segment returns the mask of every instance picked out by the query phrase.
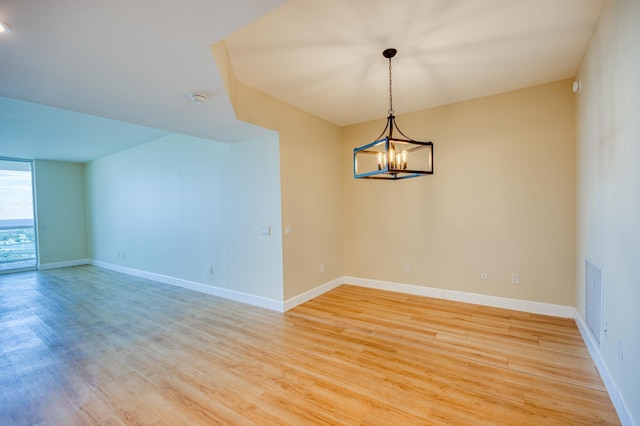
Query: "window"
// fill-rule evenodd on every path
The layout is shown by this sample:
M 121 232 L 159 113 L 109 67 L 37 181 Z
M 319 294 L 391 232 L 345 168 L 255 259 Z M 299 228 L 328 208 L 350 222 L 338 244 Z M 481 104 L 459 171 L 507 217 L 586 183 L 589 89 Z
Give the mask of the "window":
M 35 268 L 37 263 L 36 248 L 36 236 L 34 222 L 32 162 L 27 161 L 0 159 L 0 272 L 14 271 Z

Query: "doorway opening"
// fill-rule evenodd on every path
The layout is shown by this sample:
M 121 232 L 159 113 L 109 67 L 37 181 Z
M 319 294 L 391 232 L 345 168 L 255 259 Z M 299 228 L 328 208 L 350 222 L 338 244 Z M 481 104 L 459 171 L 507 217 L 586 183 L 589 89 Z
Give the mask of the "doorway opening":
M 0 273 L 13 272 L 33 269 L 37 268 L 36 232 L 35 228 L 32 162 L 24 160 L 0 159 Z

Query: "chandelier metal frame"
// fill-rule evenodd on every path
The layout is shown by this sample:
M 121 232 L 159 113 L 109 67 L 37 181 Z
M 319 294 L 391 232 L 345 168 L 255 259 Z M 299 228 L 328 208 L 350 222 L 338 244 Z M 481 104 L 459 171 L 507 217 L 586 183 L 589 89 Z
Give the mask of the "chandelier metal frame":
M 433 174 L 433 145 L 432 141 L 424 142 L 414 140 L 404 134 L 397 125 L 393 107 L 392 84 L 392 71 L 391 60 L 397 53 L 396 49 L 390 48 L 383 51 L 383 56 L 389 60 L 389 108 L 386 126 L 378 138 L 372 142 L 361 147 L 355 148 L 353 156 L 354 178 L 381 179 L 395 180 L 411 178 Z M 402 138 L 394 136 L 394 131 L 398 133 Z M 359 172 L 359 159 L 363 170 Z

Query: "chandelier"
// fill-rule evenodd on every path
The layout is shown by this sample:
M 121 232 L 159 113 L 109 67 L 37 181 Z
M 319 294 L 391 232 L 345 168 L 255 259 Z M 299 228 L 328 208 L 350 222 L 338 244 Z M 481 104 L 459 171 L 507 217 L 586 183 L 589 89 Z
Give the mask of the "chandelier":
M 397 53 L 396 49 L 391 48 L 383 51 L 383 56 L 389 60 L 389 108 L 386 126 L 376 140 L 361 147 L 354 149 L 353 159 L 354 171 L 354 178 L 383 179 L 389 179 L 393 180 L 410 178 L 433 174 L 433 143 L 417 141 L 406 136 L 397 126 L 394 115 L 392 93 L 392 73 L 391 60 Z M 401 137 L 395 136 L 394 132 L 398 133 Z

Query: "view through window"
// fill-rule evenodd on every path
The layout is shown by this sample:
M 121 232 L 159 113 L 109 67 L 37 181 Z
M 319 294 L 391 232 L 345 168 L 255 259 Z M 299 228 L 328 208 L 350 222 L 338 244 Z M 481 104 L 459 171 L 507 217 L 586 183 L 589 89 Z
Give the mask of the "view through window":
M 32 166 L 31 162 L 25 161 L 4 160 L 0 159 L 0 272 L 13 271 L 20 269 L 28 269 L 36 267 L 36 239 L 34 223 Z

